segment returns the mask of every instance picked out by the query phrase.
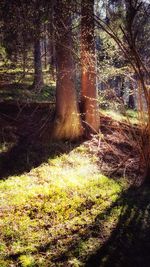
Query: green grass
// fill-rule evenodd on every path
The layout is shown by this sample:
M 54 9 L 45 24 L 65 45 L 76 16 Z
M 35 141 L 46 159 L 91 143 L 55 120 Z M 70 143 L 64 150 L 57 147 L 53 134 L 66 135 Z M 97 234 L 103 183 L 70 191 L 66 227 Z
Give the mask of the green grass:
M 131 243 L 134 238 L 132 231 L 133 217 L 135 224 L 135 229 L 141 238 L 140 232 L 136 230 L 139 221 L 142 229 L 147 229 L 149 212 L 148 209 L 149 201 L 148 197 L 150 192 L 145 191 L 141 193 L 141 198 L 134 193 L 128 196 L 128 184 L 122 179 L 119 181 L 115 179 L 111 179 L 100 172 L 99 159 L 96 153 L 91 153 L 91 149 L 81 145 L 67 154 L 63 154 L 47 160 L 37 168 L 32 168 L 30 172 L 25 172 L 20 175 L 9 176 L 6 180 L 0 180 L 0 267 L 14 267 L 18 266 L 25 267 L 75 267 L 84 266 L 88 257 L 104 246 L 113 234 L 114 229 L 120 228 L 119 237 L 115 244 L 110 246 L 110 255 L 112 255 L 116 245 L 116 252 L 119 253 L 120 246 L 117 250 L 118 240 L 122 240 L 127 232 L 127 242 L 125 237 L 125 243 Z M 53 101 L 55 98 L 55 85 L 52 81 L 50 86 L 45 86 L 39 94 L 34 93 L 27 89 L 19 88 L 18 86 L 11 91 L 7 90 L 4 99 L 19 99 L 29 101 Z M 125 121 L 129 119 L 131 123 L 137 123 L 137 111 L 126 110 L 126 116 L 112 110 L 102 111 L 102 113 L 110 116 L 116 120 Z M 0 153 L 6 152 L 12 145 L 8 143 L 3 143 L 0 148 Z M 109 259 L 109 255 L 103 255 L 100 267 L 105 266 L 105 262 Z M 32 81 L 31 75 L 27 75 L 26 81 L 29 85 Z M 15 165 L 19 164 L 24 160 L 23 156 Z M 128 231 L 126 229 L 131 221 L 131 226 Z M 32 153 L 32 151 L 29 151 L 29 160 Z M 19 69 L 14 73 L 19 75 Z M 2 89 L 1 96 L 5 93 Z M 146 233 L 142 238 L 145 240 Z M 143 244 L 142 239 L 139 244 Z
M 15 101 L 28 102 L 45 102 L 50 101 L 55 102 L 55 85 L 53 84 L 49 85 L 51 86 L 46 85 L 39 93 L 33 91 L 27 86 L 24 88 L 23 89 L 21 83 L 20 85 L 20 89 L 17 84 L 16 89 L 14 84 L 13 89 L 0 89 L 0 94 L 1 100 L 6 101 L 11 100 Z
M 33 169 L 28 173 L 17 176 L 8 177 L 8 179 L 0 182 L 0 267 L 13 266 L 20 266 L 25 267 L 38 266 L 83 266 L 86 257 L 92 251 L 97 249 L 101 241 L 98 236 L 99 229 L 95 230 L 95 236 L 90 236 L 91 228 L 97 217 L 101 215 L 101 221 L 103 224 L 103 229 L 106 236 L 110 234 L 112 227 L 117 223 L 121 210 L 119 206 L 113 210 L 111 216 L 106 216 L 105 210 L 111 206 L 117 199 L 126 186 L 124 181 L 118 182 L 108 178 L 100 173 L 97 163 L 97 157 L 90 155 L 85 147 L 79 146 L 68 154 L 64 154 L 49 160 L 38 167 Z M 66 265 L 64 263 L 63 257 L 65 257 Z
M 111 118 L 116 120 L 119 121 L 125 122 L 129 122 L 133 124 L 137 124 L 139 123 L 138 116 L 138 112 L 134 110 L 127 109 L 124 114 L 123 114 L 118 111 L 118 112 L 114 110 L 109 109 L 107 110 L 101 109 L 100 111 L 102 114 L 110 116 Z
M 0 99 L 4 101 L 6 100 L 27 101 L 38 101 L 42 102 L 47 101 L 55 101 L 55 91 L 56 85 L 55 80 L 54 82 L 50 76 L 49 71 L 50 70 L 43 70 L 43 75 L 45 87 L 44 85 L 43 89 L 39 92 L 34 91 L 30 88 L 33 82 L 34 72 L 33 68 L 28 69 L 27 68 L 25 78 L 23 75 L 23 71 L 19 64 L 15 68 L 9 67 L 0 67 L 0 74 L 4 84 L 0 89 Z

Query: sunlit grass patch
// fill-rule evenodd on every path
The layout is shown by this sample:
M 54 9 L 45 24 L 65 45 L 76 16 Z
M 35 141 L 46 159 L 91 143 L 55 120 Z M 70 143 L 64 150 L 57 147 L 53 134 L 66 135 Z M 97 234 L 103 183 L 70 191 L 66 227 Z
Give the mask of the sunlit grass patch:
M 5 142 L 0 143 L 0 153 L 6 152 L 13 147 L 14 143 L 7 142 L 3 141 Z
M 105 115 L 107 115 L 114 119 L 118 121 L 122 121 L 129 122 L 133 124 L 138 124 L 139 122 L 138 117 L 138 113 L 137 111 L 128 109 L 129 110 L 124 110 L 124 111 L 123 115 L 121 112 L 113 110 L 110 109 L 106 110 L 101 109 L 100 112 Z
M 21 255 L 19 258 L 20 263 L 22 267 L 34 267 L 35 266 L 35 262 L 33 257 L 29 255 Z
M 105 211 L 118 197 L 121 193 L 125 184 L 108 178 L 100 173 L 97 163 L 97 157 L 87 153 L 87 149 L 81 146 L 68 153 L 61 155 L 49 160 L 38 167 L 33 169 L 28 173 L 18 176 L 9 177 L 7 180 L 0 182 L 0 222 L 1 262 L 6 258 L 5 266 L 10 266 L 10 261 L 15 262 L 21 266 L 55 266 L 53 263 L 64 255 L 71 266 L 81 266 L 76 264 L 85 260 L 85 255 L 90 252 L 93 246 L 96 248 L 99 244 L 99 240 L 98 236 L 92 237 L 94 230 L 96 236 L 101 229 L 91 230 L 92 225 L 100 214 L 106 213 Z M 109 220 L 111 226 L 117 219 L 119 211 L 114 213 L 111 219 L 102 215 L 101 219 L 107 226 L 105 230 L 109 234 Z M 57 266 L 62 266 L 60 261 Z
M 1 74 L 5 73 L 10 74 L 14 74 L 21 73 L 22 72 L 22 68 L 18 67 L 14 68 L 8 68 L 10 69 L 6 68 L 1 68 L 0 71 Z
M 36 102 L 55 101 L 56 82 L 50 77 L 48 69 L 47 71 L 43 70 L 43 72 L 44 86 L 40 92 L 31 90 L 31 87 L 33 83 L 34 77 L 34 70 L 31 66 L 26 68 L 25 74 L 20 64 L 18 65 L 14 67 L 8 67 L 8 68 L 5 66 L 0 68 L 0 73 L 5 82 L 4 86 L 1 86 L 0 90 L 0 94 L 1 100 L 5 100 L 24 101 Z

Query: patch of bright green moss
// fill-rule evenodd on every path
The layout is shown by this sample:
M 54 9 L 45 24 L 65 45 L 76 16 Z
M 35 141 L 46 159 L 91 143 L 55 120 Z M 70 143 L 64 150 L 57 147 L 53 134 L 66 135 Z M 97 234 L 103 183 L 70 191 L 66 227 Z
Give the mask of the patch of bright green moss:
M 75 266 L 81 263 L 79 259 L 73 259 L 76 249 L 78 252 L 78 256 L 84 257 L 87 252 L 92 250 L 92 246 L 98 247 L 98 238 L 95 244 L 93 239 L 83 241 L 91 226 L 99 215 L 104 213 L 107 208 L 115 202 L 121 193 L 125 186 L 125 182 L 118 182 L 107 177 L 101 174 L 97 165 L 97 160 L 96 156 L 92 156 L 86 152 L 83 148 L 78 148 L 68 153 L 52 159 L 38 167 L 33 169 L 28 173 L 23 174 L 19 176 L 13 176 L 4 181 L 0 181 L 0 206 L 1 210 L 0 229 L 0 240 L 3 245 L 1 251 L 2 261 L 7 253 L 8 260 L 10 255 L 18 255 L 15 260 L 19 264 L 24 267 L 31 266 L 52 266 L 53 259 L 63 253 L 67 254 L 71 261 L 73 260 Z M 117 222 L 120 213 L 119 210 L 110 216 L 101 216 L 104 225 L 109 229 L 109 220 L 111 225 Z M 73 243 L 78 243 L 72 251 L 68 252 L 68 247 Z M 40 249 L 46 247 L 46 254 L 39 254 Z M 108 229 L 106 232 L 109 233 Z

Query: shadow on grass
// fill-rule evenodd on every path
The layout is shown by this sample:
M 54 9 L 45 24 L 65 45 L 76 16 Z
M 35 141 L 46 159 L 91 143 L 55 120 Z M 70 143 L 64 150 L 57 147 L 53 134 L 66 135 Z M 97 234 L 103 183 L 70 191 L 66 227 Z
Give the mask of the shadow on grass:
M 0 107 L 0 172 L 0 180 L 5 179 L 9 176 L 19 175 L 25 172 L 29 172 L 33 167 L 37 167 L 41 164 L 45 162 L 49 159 L 62 154 L 67 153 L 79 145 L 79 143 L 63 142 L 50 142 L 51 125 L 52 117 L 53 119 L 54 106 L 47 103 L 35 103 L 23 105 L 18 106 L 16 103 L 2 103 Z M 8 143 L 8 149 L 1 149 L 6 144 Z
M 45 144 L 41 144 L 37 142 L 31 143 L 30 143 L 24 139 L 21 139 L 18 143 L 8 150 L 8 151 L 0 153 L 0 178 L 1 180 L 5 179 L 10 176 L 19 175 L 23 174 L 24 172 L 28 172 L 33 168 L 40 166 L 42 163 L 47 162 L 48 159 L 61 155 L 65 153 L 68 153 L 78 145 L 77 143 L 64 142 L 50 143 L 49 145 Z
M 83 262 L 85 267 L 149 267 L 150 259 L 150 189 L 144 186 L 139 189 L 132 187 L 120 194 L 117 200 L 112 205 L 95 217 L 93 223 L 83 226 L 82 231 L 76 230 L 67 231 L 65 235 L 61 235 L 49 242 L 43 244 L 36 248 L 36 252 L 30 254 L 35 254 L 44 253 L 55 247 L 56 248 L 60 240 L 64 241 L 64 248 L 63 252 L 54 256 L 52 261 L 56 264 L 52 266 L 68 266 L 68 261 L 72 258 L 77 258 Z M 42 162 L 46 162 L 48 159 L 64 153 L 67 153 L 79 144 L 73 144 L 66 142 L 62 142 L 45 145 L 39 143 L 38 140 L 34 140 L 34 145 L 25 138 L 21 138 L 11 149 L 0 154 L 0 179 L 4 179 L 11 175 L 16 175 L 21 174 L 26 171 L 30 171 L 34 167 L 39 166 Z M 94 243 L 89 252 L 85 253 L 83 257 L 81 254 L 81 243 L 85 243 L 91 238 L 98 243 L 99 248 L 95 249 Z M 118 209 L 120 215 L 117 219 L 117 223 L 114 223 L 110 226 L 111 232 L 110 234 L 104 232 L 104 226 L 106 221 L 112 218 L 117 209 Z M 90 203 L 78 207 L 79 214 L 93 208 L 94 203 Z M 13 259 L 17 260 L 19 256 L 24 253 L 20 253 L 16 255 L 10 255 Z M 28 112 L 23 120 L 25 121 L 31 113 L 28 107 Z M 37 120 L 43 120 L 39 113 L 36 115 Z M 70 240 L 67 244 L 65 242 L 69 235 Z M 35 122 L 35 117 L 33 117 L 30 123 Z M 47 231 L 49 226 L 47 224 L 45 230 Z M 48 114 L 47 108 L 44 113 Z M 48 123 L 46 120 L 41 124 Z
M 48 252 L 52 249 L 57 250 L 58 242 L 64 243 L 63 250 L 61 253 L 57 253 L 50 259 L 54 266 L 75 266 L 77 265 L 68 265 L 70 260 L 74 259 L 78 259 L 81 264 L 77 266 L 91 267 L 149 267 L 150 259 L 150 210 L 150 189 L 144 185 L 140 188 L 132 187 L 121 193 L 117 200 L 112 205 L 95 217 L 94 222 L 85 226 L 81 229 L 77 231 L 72 230 L 63 235 L 61 235 L 54 239 L 37 247 L 35 252 L 31 252 L 32 255 L 38 255 L 42 253 L 46 254 Z M 82 248 L 81 244 L 87 243 L 91 238 L 93 241 L 93 248 L 87 249 L 82 255 Z M 111 224 L 114 218 L 113 217 L 117 209 L 122 210 L 118 218 L 117 216 L 117 223 Z M 110 223 L 111 234 L 109 234 L 104 230 L 107 219 Z M 22 253 L 8 255 L 10 259 L 17 260 Z M 94 241 L 99 243 L 99 248 L 95 249 Z M 66 242 L 67 239 L 71 241 Z M 86 212 L 84 210 L 80 212 Z
M 149 267 L 150 261 L 150 189 L 144 185 L 140 188 L 132 187 L 120 194 L 117 200 L 112 205 L 97 216 L 93 224 L 86 227 L 83 234 L 76 233 L 76 238 L 73 238 L 73 240 L 63 253 L 53 258 L 53 262 L 58 265 L 63 262 L 66 262 L 66 267 L 70 258 L 76 258 L 82 262 L 81 266 L 88 267 Z M 111 223 L 113 218 L 113 213 L 117 209 L 121 209 L 121 214 L 120 214 L 116 225 L 110 226 L 112 231 L 108 236 L 103 229 L 106 221 L 109 218 Z M 93 252 L 90 247 L 90 252 L 86 252 L 83 257 L 81 250 L 81 243 L 83 244 L 92 238 L 96 243 L 99 238 L 99 248 L 95 250 L 93 242 Z M 51 243 L 44 245 L 38 249 L 38 253 L 47 251 L 54 245 L 52 241 Z M 59 239 L 54 241 L 56 246 Z
M 12 93 L 15 93 L 13 92 L 19 89 L 21 90 L 28 89 L 28 87 L 29 85 L 25 83 L 18 83 L 14 82 L 12 83 L 6 83 L 0 84 L 0 86 L 1 94 L 5 94 L 3 93 L 7 94 L 8 91 L 12 91 Z
M 108 238 L 99 249 L 89 256 L 84 267 L 146 267 L 150 266 L 150 202 L 150 189 L 143 186 L 140 188 L 131 188 L 122 194 L 116 202 L 103 214 L 102 214 L 96 218 L 99 222 L 103 216 L 103 215 L 108 216 L 110 215 L 114 208 L 121 206 L 122 210 L 117 224 Z

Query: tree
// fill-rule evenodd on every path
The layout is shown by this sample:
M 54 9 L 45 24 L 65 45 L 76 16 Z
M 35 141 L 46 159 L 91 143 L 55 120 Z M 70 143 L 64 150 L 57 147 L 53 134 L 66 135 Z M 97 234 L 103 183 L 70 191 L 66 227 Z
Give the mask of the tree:
M 94 0 L 82 0 L 81 7 L 81 15 L 82 13 L 81 22 L 81 66 L 82 70 L 81 87 L 81 103 L 83 115 L 83 120 L 84 118 L 86 128 L 88 128 L 88 131 L 93 132 L 98 132 L 99 130 L 100 123 L 98 109 L 97 99 L 96 80 L 96 64 L 95 51 L 94 28 Z
M 31 2 L 32 17 L 33 15 L 32 22 L 34 26 L 35 24 L 33 31 L 34 29 L 33 35 L 34 33 L 34 79 L 33 83 L 32 88 L 37 91 L 40 91 L 44 85 L 42 69 L 41 50 L 40 42 L 41 36 L 41 32 L 43 21 L 44 14 L 45 8 L 43 12 L 44 5 L 43 7 L 43 4 L 45 4 L 36 0 L 35 2 Z
M 42 69 L 41 49 L 41 42 L 42 32 L 45 31 L 44 38 L 45 40 L 46 36 L 46 22 L 49 18 L 49 15 L 52 11 L 52 1 L 50 0 L 51 1 L 41 0 L 43 1 L 36 0 L 32 1 L 30 1 L 30 7 L 31 13 L 30 17 L 31 23 L 34 39 L 33 38 L 34 48 L 34 79 L 32 87 L 37 91 L 40 91 L 44 85 Z M 45 44 L 45 59 L 46 57 L 46 42 Z M 46 60 L 45 63 L 46 65 Z
M 4 46 L 7 54 L 7 58 L 11 60 L 15 59 L 16 62 L 17 60 L 17 56 L 19 48 L 19 35 L 18 33 L 20 28 L 20 24 L 18 24 L 18 9 L 16 5 L 15 1 L 10 1 L 6 0 L 1 2 L 1 9 L 0 13 L 1 21 L 1 30 L 0 38 L 1 36 L 1 42 Z
M 71 24 L 71 12 L 69 6 L 65 0 L 58 0 L 55 7 L 56 29 L 57 33 L 56 42 L 56 51 L 57 71 L 56 94 L 56 107 L 54 123 L 53 128 L 53 137 L 59 139 L 70 139 L 72 140 L 78 138 L 82 134 L 82 130 L 80 117 L 77 102 L 74 77 L 74 68 L 72 50 Z
M 34 44 L 34 82 L 33 80 L 32 88 L 37 91 L 40 91 L 44 85 L 42 69 L 41 53 L 40 40 L 40 34 L 39 34 L 35 37 Z

